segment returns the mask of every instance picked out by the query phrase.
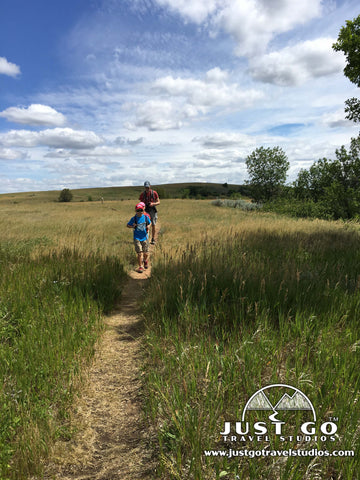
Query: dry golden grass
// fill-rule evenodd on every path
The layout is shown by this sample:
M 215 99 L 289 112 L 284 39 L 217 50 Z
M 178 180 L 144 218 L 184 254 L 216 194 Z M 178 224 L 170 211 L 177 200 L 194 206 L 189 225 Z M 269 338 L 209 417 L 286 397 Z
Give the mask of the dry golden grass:
M 163 253 L 170 257 L 178 255 L 189 246 L 198 242 L 205 242 L 213 238 L 221 239 L 227 236 L 229 232 L 241 232 L 247 235 L 258 232 L 267 233 L 276 232 L 277 235 L 292 235 L 298 232 L 305 233 L 325 233 L 331 230 L 340 230 L 344 228 L 344 222 L 330 222 L 322 220 L 293 219 L 270 213 L 253 212 L 246 212 L 238 209 L 224 208 L 213 206 L 209 200 L 163 200 L 159 208 L 159 217 L 162 225 L 160 238 L 162 238 L 161 248 Z M 345 228 L 360 228 L 356 225 L 346 225 Z
M 127 222 L 134 213 L 134 200 L 103 202 L 82 202 L 60 203 L 49 201 L 42 203 L 35 203 L 30 199 L 21 203 L 0 203 L 0 242 L 29 242 L 34 254 L 60 250 L 64 248 L 75 248 L 84 253 L 99 252 L 104 255 L 120 256 L 125 262 L 133 255 L 132 234 L 126 227 Z M 160 239 L 162 252 L 170 256 L 175 255 L 192 244 L 215 237 L 221 238 L 230 231 L 249 233 L 261 231 L 277 232 L 278 234 L 293 233 L 298 231 L 311 233 L 344 228 L 344 223 L 302 219 L 296 220 L 278 216 L 274 214 L 255 212 L 245 212 L 237 209 L 214 207 L 209 200 L 197 200 L 165 199 L 158 208 L 161 225 Z
M 127 222 L 133 214 L 133 201 L 103 203 L 97 202 L 65 203 L 45 202 L 41 204 L 27 203 L 0 205 L 0 242 L 28 242 L 32 249 L 33 254 L 58 251 L 64 248 L 76 249 L 84 253 L 99 252 L 103 255 L 116 255 L 126 260 L 133 248 L 131 234 L 126 227 Z

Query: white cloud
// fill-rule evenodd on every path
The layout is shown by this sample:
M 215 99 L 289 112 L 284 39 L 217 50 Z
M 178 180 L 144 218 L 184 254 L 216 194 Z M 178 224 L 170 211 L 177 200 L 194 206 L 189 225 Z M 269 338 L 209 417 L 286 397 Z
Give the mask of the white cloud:
M 61 148 L 51 151 L 44 155 L 44 158 L 68 158 L 76 156 L 81 157 L 94 157 L 98 158 L 105 157 L 107 160 L 111 157 L 120 157 L 129 155 L 132 151 L 118 147 L 114 147 L 105 145 L 100 145 L 90 149 L 85 148 L 85 149 L 70 150 Z
M 46 146 L 56 148 L 70 148 L 79 149 L 92 148 L 102 143 L 103 143 L 101 138 L 92 131 L 75 130 L 68 128 L 56 128 L 54 129 L 49 129 L 37 132 L 26 130 L 12 130 L 8 132 L 0 134 L 0 145 L 7 146 L 29 147 Z
M 179 129 L 183 124 L 183 120 L 187 117 L 186 112 L 178 109 L 172 102 L 163 100 L 149 100 L 142 104 L 134 105 L 136 118 L 134 123 L 130 122 L 125 123 L 125 127 L 130 130 L 134 130 L 138 127 L 145 127 L 151 131 L 162 130 Z
M 236 83 L 226 83 L 229 74 L 218 67 L 207 72 L 205 76 L 205 80 L 201 80 L 192 78 L 175 78 L 171 76 L 162 77 L 154 82 L 154 90 L 162 95 L 166 94 L 173 97 L 184 97 L 187 103 L 196 107 L 199 111 L 204 112 L 209 108 L 218 107 L 248 107 L 256 100 L 260 99 L 264 95 L 260 91 L 252 89 L 246 90 Z M 198 112 L 194 111 L 194 115 Z
M 143 143 L 144 141 L 144 137 L 140 137 L 135 139 L 131 139 L 123 137 L 117 137 L 114 142 L 115 144 L 119 145 L 123 145 L 127 144 L 133 146 L 139 145 Z
M 234 150 L 222 150 L 216 149 L 214 150 L 208 149 L 195 154 L 193 157 L 197 159 L 194 166 L 198 167 L 209 168 L 213 168 L 215 167 L 223 169 L 224 168 L 237 168 L 241 167 L 245 163 L 246 157 L 243 152 L 236 149 Z
M 244 147 L 246 148 L 254 146 L 254 138 L 250 136 L 244 134 L 234 133 L 213 133 L 215 134 L 199 137 L 194 137 L 193 142 L 201 143 L 204 148 L 215 149 L 221 149 L 231 147 Z
M 26 108 L 20 107 L 10 107 L 0 113 L 0 117 L 3 117 L 12 122 L 22 124 L 40 126 L 52 126 L 59 127 L 65 124 L 66 120 L 65 116 L 49 106 L 38 104 L 33 104 Z
M 125 156 L 129 154 L 131 150 L 127 149 L 124 149 L 119 147 L 115 147 L 103 145 L 101 146 L 96 146 L 94 149 L 90 150 L 84 150 L 86 151 L 81 150 L 81 154 L 87 155 L 90 156 L 103 156 L 107 157 L 120 156 Z
M 240 110 L 248 107 L 257 100 L 263 97 L 263 93 L 254 89 L 244 89 L 235 83 L 227 83 L 228 72 L 215 68 L 206 73 L 203 79 L 174 77 L 170 75 L 156 79 L 149 89 L 159 97 L 144 102 L 124 105 L 124 110 L 134 111 L 135 119 L 126 123 L 125 127 L 131 130 L 141 127 L 145 127 L 152 131 L 161 130 L 180 129 L 190 120 L 208 113 L 214 109 L 232 109 Z
M 321 118 L 320 120 L 322 124 L 331 128 L 342 127 L 348 127 L 353 124 L 351 121 L 346 119 L 345 116 L 344 109 L 340 109 L 335 112 L 329 113 L 324 114 Z
M 20 67 L 15 64 L 10 62 L 4 57 L 0 57 L 0 74 L 3 74 L 9 76 L 14 77 L 18 76 L 21 72 Z
M 240 56 L 252 56 L 264 51 L 271 40 L 278 34 L 287 32 L 299 25 L 319 16 L 322 9 L 322 0 L 304 0 L 297 2 L 292 0 L 194 0 L 190 2 L 185 0 L 155 0 L 159 5 L 167 7 L 181 15 L 185 20 L 189 20 L 198 24 L 210 24 L 213 29 L 221 29 L 232 36 L 237 42 L 236 54 Z
M 25 158 L 27 155 L 20 151 L 15 150 L 6 148 L 0 148 L 0 159 L 3 160 L 14 160 L 22 158 Z
M 214 13 L 217 9 L 223 2 L 219 0 L 157 0 L 156 1 L 159 5 L 168 7 L 169 9 L 178 13 L 186 19 L 194 22 L 199 24 L 205 21 L 209 15 Z
M 341 73 L 345 65 L 344 56 L 340 53 L 334 52 L 331 46 L 335 39 L 327 38 L 318 38 L 318 39 L 299 43 L 293 46 L 286 47 L 282 50 L 270 53 L 259 57 L 255 57 L 250 63 L 250 72 L 254 79 L 264 82 L 284 86 L 290 86 L 299 85 L 311 79 L 331 75 L 337 73 Z

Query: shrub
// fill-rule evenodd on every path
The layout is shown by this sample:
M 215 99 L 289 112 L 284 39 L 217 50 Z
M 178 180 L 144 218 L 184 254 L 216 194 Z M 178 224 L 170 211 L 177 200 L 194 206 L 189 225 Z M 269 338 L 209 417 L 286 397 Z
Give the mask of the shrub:
M 257 210 L 261 208 L 262 208 L 261 204 L 247 202 L 247 201 L 240 199 L 232 200 L 234 199 L 226 199 L 224 200 L 218 199 L 215 200 L 211 202 L 211 204 L 217 206 L 231 208 L 237 208 L 242 210 L 249 211 Z
M 73 195 L 69 189 L 68 188 L 64 188 L 60 193 L 59 198 L 59 202 L 69 202 L 72 200 L 73 196 Z

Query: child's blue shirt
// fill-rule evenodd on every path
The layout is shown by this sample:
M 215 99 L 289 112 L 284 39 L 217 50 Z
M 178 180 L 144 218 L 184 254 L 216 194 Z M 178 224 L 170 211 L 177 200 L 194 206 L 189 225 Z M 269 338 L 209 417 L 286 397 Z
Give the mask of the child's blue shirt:
M 151 224 L 151 220 L 150 220 L 149 216 L 148 216 L 144 214 L 139 217 L 135 215 L 136 216 L 132 217 L 128 223 L 128 225 L 133 226 L 135 223 L 136 227 L 134 230 L 134 240 L 145 241 L 148 239 L 148 235 L 146 227 Z

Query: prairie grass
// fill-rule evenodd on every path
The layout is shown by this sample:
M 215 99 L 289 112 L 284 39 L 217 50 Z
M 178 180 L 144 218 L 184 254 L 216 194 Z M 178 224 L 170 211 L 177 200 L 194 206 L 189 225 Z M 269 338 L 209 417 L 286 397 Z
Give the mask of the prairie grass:
M 358 449 L 359 443 L 359 300 L 359 234 L 357 225 L 281 218 L 273 214 L 219 208 L 200 200 L 162 200 L 159 210 L 161 229 L 144 308 L 146 323 L 144 393 L 145 411 L 155 432 L 160 477 L 168 479 L 304 479 L 357 478 L 359 458 L 294 458 L 232 459 L 204 457 L 204 449 L 229 449 L 219 434 L 225 422 L 239 420 L 244 405 L 252 393 L 266 384 L 287 383 L 301 389 L 312 400 L 319 418 L 338 417 L 338 437 L 334 443 L 326 442 L 326 449 Z M 101 331 L 103 313 L 110 310 L 119 296 L 126 269 L 136 262 L 130 232 L 125 226 L 133 213 L 134 201 L 88 202 L 62 204 L 30 198 L 14 203 L 0 202 L 0 364 L 0 478 L 21 480 L 34 471 L 54 438 L 72 436 L 67 410 L 80 384 L 82 369 L 91 357 L 95 341 Z M 310 445 L 322 448 L 322 442 L 314 439 Z
M 360 252 L 358 226 L 318 221 L 292 220 L 270 215 L 229 210 L 216 209 L 205 202 L 171 203 L 171 208 L 162 215 L 163 233 L 161 247 L 162 255 L 156 257 L 156 263 L 144 307 L 146 322 L 146 344 L 149 357 L 146 367 L 146 411 L 157 434 L 160 478 L 202 480 L 222 478 L 241 479 L 356 479 L 360 470 L 359 459 L 327 457 L 319 458 L 214 458 L 204 456 L 204 450 L 224 450 L 244 448 L 263 448 L 267 444 L 225 443 L 220 435 L 225 421 L 234 422 L 241 419 L 242 409 L 251 395 L 265 385 L 281 383 L 292 385 L 300 389 L 311 399 L 321 423 L 335 416 L 339 425 L 336 439 L 322 442 L 319 434 L 306 444 L 302 440 L 281 442 L 275 437 L 271 438 L 271 448 L 316 448 L 326 450 L 359 450 L 360 412 L 358 406 L 360 382 L 359 363 Z M 291 420 L 298 426 L 300 419 L 294 413 Z
M 69 407 L 81 384 L 83 369 L 92 356 L 95 342 L 103 327 L 102 316 L 113 308 L 120 296 L 122 285 L 126 278 L 125 267 L 133 258 L 133 248 L 129 233 L 125 228 L 125 216 L 130 216 L 130 204 L 122 210 L 116 205 L 105 205 L 93 203 L 68 205 L 52 203 L 37 205 L 26 203 L 1 206 L 0 235 L 0 461 L 0 479 L 20 480 L 37 471 L 41 462 L 56 437 L 70 438 L 72 430 L 68 415 Z

